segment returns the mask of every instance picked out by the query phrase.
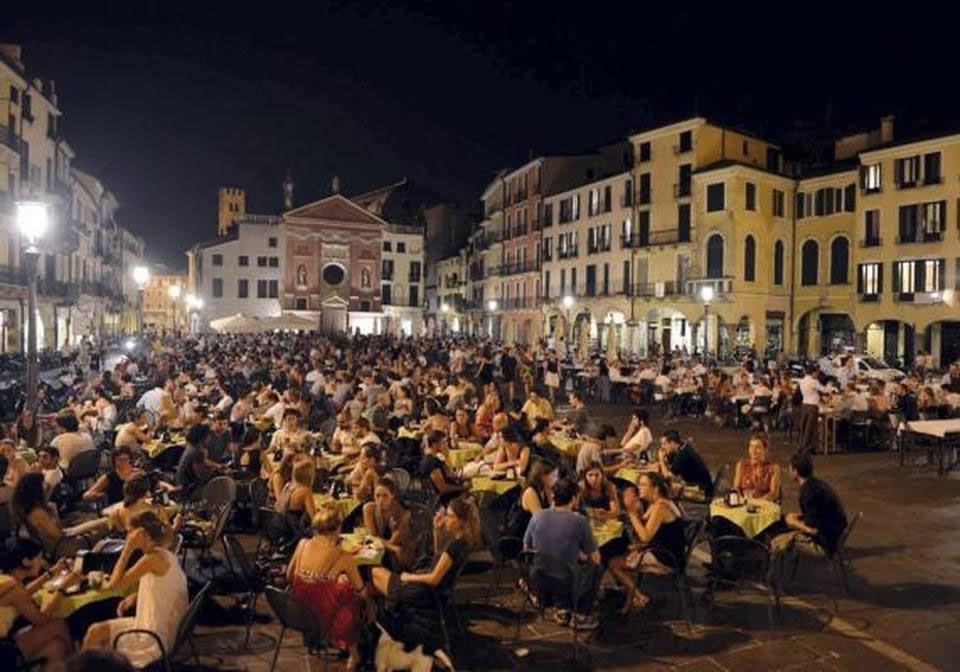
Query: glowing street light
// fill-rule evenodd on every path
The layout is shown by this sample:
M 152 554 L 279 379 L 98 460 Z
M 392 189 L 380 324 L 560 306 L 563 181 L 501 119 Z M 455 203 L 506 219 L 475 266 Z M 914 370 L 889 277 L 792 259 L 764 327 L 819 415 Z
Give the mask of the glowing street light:
M 441 310 L 444 314 L 445 313 L 449 312 L 450 308 L 448 304 L 444 302 L 441 306 Z
M 47 231 L 49 220 L 47 206 L 44 202 L 30 201 L 17 202 L 17 226 L 30 245 L 24 250 L 25 260 L 25 268 L 28 280 L 28 307 L 27 360 L 27 405 L 34 414 L 37 409 L 38 388 L 37 299 L 37 275 L 40 252 L 36 245 Z
M 710 285 L 703 285 L 700 290 L 700 297 L 704 304 L 704 355 L 705 361 L 709 354 L 709 328 L 708 324 L 709 318 L 709 311 L 710 303 L 714 297 L 714 288 Z
M 140 265 L 133 268 L 132 274 L 134 280 L 137 285 L 138 289 L 137 329 L 138 333 L 142 333 L 144 326 L 143 310 L 144 298 L 144 291 L 149 280 L 149 270 L 146 266 Z
M 489 311 L 496 311 L 498 307 L 498 303 L 496 300 L 490 299 L 492 300 L 489 300 L 487 305 Z
M 176 336 L 177 330 L 177 302 L 181 295 L 182 289 L 179 284 L 174 284 L 169 286 L 168 291 L 173 306 L 173 331 Z

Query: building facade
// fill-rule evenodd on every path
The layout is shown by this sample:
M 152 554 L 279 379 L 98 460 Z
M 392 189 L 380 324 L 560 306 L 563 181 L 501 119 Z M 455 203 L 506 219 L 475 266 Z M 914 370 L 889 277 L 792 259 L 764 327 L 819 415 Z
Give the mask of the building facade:
M 143 293 L 143 314 L 144 326 L 165 333 L 178 333 L 187 328 L 185 304 L 187 281 L 187 274 L 176 272 L 160 264 L 151 267 L 148 282 Z M 175 296 L 171 291 L 171 287 L 177 287 Z

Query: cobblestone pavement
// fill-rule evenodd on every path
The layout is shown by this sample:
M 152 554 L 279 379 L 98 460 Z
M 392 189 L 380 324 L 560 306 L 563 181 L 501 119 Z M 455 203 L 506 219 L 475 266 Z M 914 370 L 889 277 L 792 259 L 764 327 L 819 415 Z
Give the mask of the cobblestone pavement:
M 707 545 L 698 548 L 691 563 L 696 607 L 691 630 L 681 617 L 675 596 L 656 593 L 650 608 L 625 618 L 616 615 L 611 599 L 601 603 L 602 627 L 583 638 L 574 663 L 570 630 L 525 614 L 515 640 L 520 602 L 510 591 L 512 576 L 502 575 L 503 588 L 494 591 L 490 574 L 462 577 L 456 593 L 465 632 L 454 635 L 454 658 L 459 670 L 549 669 L 553 667 L 606 670 L 737 670 L 854 670 L 858 672 L 956 670 L 951 643 L 960 637 L 960 543 L 956 523 L 960 509 L 960 476 L 937 477 L 934 467 L 910 465 L 901 469 L 890 453 L 856 453 L 816 458 L 816 472 L 836 488 L 850 516 L 861 510 L 865 515 L 850 539 L 851 593 L 848 597 L 826 567 L 803 566 L 795 580 L 787 585 L 780 618 L 774 630 L 768 627 L 767 603 L 760 594 L 718 592 L 713 609 L 708 611 L 701 600 Z M 269 670 L 278 626 L 273 621 L 256 625 L 250 647 L 244 650 L 242 626 L 198 627 L 197 646 L 204 664 L 259 672 Z M 702 419 L 684 419 L 673 425 L 692 439 L 713 470 L 745 453 L 748 432 L 717 429 Z M 278 659 L 277 670 L 322 669 L 323 659 L 306 655 L 299 636 L 287 633 Z M 626 424 L 626 407 L 591 406 L 594 416 L 622 430 Z M 775 458 L 785 464 L 791 451 L 782 435 L 774 434 L 771 441 Z M 797 485 L 784 480 L 785 510 L 796 510 Z M 664 424 L 654 421 L 654 436 L 658 438 Z M 330 669 L 343 669 L 343 661 L 330 661 Z M 232 597 L 217 597 L 220 603 L 230 604 Z M 263 621 L 270 612 L 260 604 Z

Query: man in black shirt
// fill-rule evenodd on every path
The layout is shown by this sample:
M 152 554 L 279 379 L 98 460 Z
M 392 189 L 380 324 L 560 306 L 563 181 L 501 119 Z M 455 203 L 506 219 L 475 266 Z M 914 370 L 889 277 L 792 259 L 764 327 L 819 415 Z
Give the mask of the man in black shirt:
M 813 464 L 811 456 L 803 451 L 791 457 L 790 473 L 794 480 L 800 485 L 799 502 L 801 513 L 788 513 L 783 520 L 790 531 L 772 538 L 771 546 L 775 553 L 790 550 L 820 557 L 833 555 L 837 548 L 839 540 L 848 525 L 844 509 L 832 487 L 825 482 L 813 476 Z
M 663 475 L 669 477 L 679 477 L 688 485 L 696 486 L 701 490 L 708 501 L 712 499 L 714 494 L 713 479 L 703 459 L 689 442 L 682 442 L 679 432 L 675 430 L 668 430 L 662 438 L 659 455 L 660 467 Z
M 192 426 L 187 434 L 186 439 L 187 446 L 178 463 L 174 481 L 182 490 L 185 496 L 190 497 L 198 487 L 206 483 L 223 466 L 210 460 L 207 455 L 207 447 L 210 437 L 210 430 L 208 426 L 201 424 Z
M 418 476 L 431 484 L 440 497 L 440 501 L 446 504 L 461 494 L 466 490 L 466 486 L 450 473 L 447 464 L 449 457 L 449 447 L 447 434 L 434 430 L 427 436 L 427 452 L 422 457 L 418 466 Z

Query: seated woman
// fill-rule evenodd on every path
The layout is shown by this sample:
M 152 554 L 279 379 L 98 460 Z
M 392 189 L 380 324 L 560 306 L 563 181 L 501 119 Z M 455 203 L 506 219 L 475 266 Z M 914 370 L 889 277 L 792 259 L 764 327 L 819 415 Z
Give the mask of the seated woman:
M 37 448 L 43 445 L 43 431 L 33 411 L 28 408 L 24 408 L 19 417 L 14 427 L 13 437 L 17 442 L 24 441 L 29 448 Z
M 630 525 L 627 534 L 636 542 L 632 547 L 633 552 L 626 559 L 626 567 L 633 569 L 639 565 L 647 571 L 658 573 L 668 573 L 674 571 L 682 561 L 685 549 L 684 522 L 682 514 L 675 503 L 669 497 L 669 487 L 666 480 L 658 474 L 650 472 L 641 476 L 638 485 L 638 496 L 626 510 Z M 638 594 L 635 601 L 641 606 L 648 602 L 648 597 Z M 650 552 L 640 553 L 642 547 L 650 547 Z
M 427 479 L 440 496 L 441 500 L 445 502 L 463 493 L 467 487 L 449 470 L 447 465 L 449 460 L 449 448 L 447 436 L 443 432 L 435 431 L 426 436 L 427 449 L 419 464 L 418 475 L 421 479 Z
M 459 408 L 455 411 L 454 418 L 454 422 L 450 424 L 450 428 L 449 432 L 451 441 L 461 440 L 472 441 L 477 440 L 470 425 L 468 411 L 464 408 Z
M 409 389 L 405 386 L 401 385 L 396 388 L 396 393 L 393 405 L 393 416 L 404 419 L 413 416 L 414 405 L 413 400 L 410 396 Z
M 290 482 L 285 485 L 276 501 L 275 510 L 286 515 L 291 522 L 298 521 L 306 514 L 307 520 L 312 520 L 316 512 L 313 494 L 313 487 L 315 476 L 315 467 L 312 459 L 305 456 L 297 456 L 293 462 Z
M 780 499 L 781 488 L 780 467 L 769 460 L 769 452 L 766 439 L 759 435 L 755 435 L 750 438 L 748 446 L 748 457 L 738 461 L 736 465 L 733 489 L 737 490 L 752 498 L 776 501 Z
M 21 479 L 29 470 L 29 466 L 25 459 L 18 454 L 16 447 L 12 439 L 0 439 L 0 454 L 6 458 L 7 462 L 7 469 L 2 478 L 2 483 L 0 483 L 0 487 L 5 486 L 11 488 L 15 488 Z
M 399 493 L 395 482 L 389 476 L 379 479 L 374 489 L 373 501 L 365 504 L 363 508 L 363 524 L 370 534 L 382 540 L 388 553 L 389 565 L 394 571 L 409 568 L 414 560 L 410 546 L 410 513 L 399 500 Z
M 116 611 L 120 617 L 91 625 L 84 639 L 83 648 L 112 649 L 117 636 L 122 632 L 133 629 L 144 629 L 155 633 L 163 644 L 164 650 L 171 651 L 180 622 L 188 608 L 189 600 L 186 577 L 175 555 L 168 549 L 173 539 L 173 529 L 151 512 L 144 512 L 129 521 L 132 527 L 112 573 L 104 585 L 104 590 L 115 590 L 124 593 L 134 586 L 138 587 L 137 591 L 122 600 Z M 146 635 L 130 634 L 122 637 L 116 644 L 116 649 L 127 657 L 133 665 L 141 668 L 160 658 L 161 652 L 154 639 Z M 142 552 L 140 559 L 130 567 L 131 557 L 138 550 Z M 136 608 L 134 617 L 123 617 L 122 614 Z
M 473 434 L 478 437 L 481 441 L 485 441 L 489 439 L 493 432 L 493 419 L 497 412 L 499 403 L 498 398 L 488 393 L 476 411 L 473 428 Z
M 123 485 L 123 498 L 120 506 L 109 513 L 108 518 L 111 529 L 126 532 L 131 529 L 131 521 L 140 514 L 149 511 L 155 514 L 163 523 L 170 524 L 169 517 L 165 508 L 155 503 L 149 498 L 150 492 L 150 480 L 144 472 L 137 470 L 132 473 Z M 178 514 L 172 525 L 173 530 L 177 531 L 182 523 L 182 517 Z
M 603 465 L 598 462 L 591 462 L 583 473 L 583 478 L 580 485 L 580 499 L 581 505 L 588 517 L 600 520 L 619 517 L 620 512 L 618 498 L 615 487 L 606 477 Z
M 283 413 L 281 422 L 282 427 L 274 433 L 268 450 L 281 450 L 285 453 L 300 453 L 306 451 L 310 442 L 310 435 L 301 426 L 301 414 L 296 408 L 286 408 Z
M 414 573 L 406 572 L 396 573 L 381 567 L 373 567 L 371 573 L 372 583 L 376 592 L 386 597 L 391 605 L 430 608 L 434 605 L 429 588 L 433 588 L 442 593 L 451 590 L 458 573 L 466 562 L 471 548 L 479 542 L 480 528 L 479 514 L 475 505 L 471 500 L 460 498 L 450 501 L 444 510 L 438 512 L 434 519 L 435 563 L 429 572 Z
M 353 556 L 338 547 L 337 538 L 341 522 L 338 510 L 334 507 L 320 509 L 313 519 L 314 537 L 300 540 L 288 566 L 287 575 L 293 595 L 310 605 L 319 622 L 325 624 L 325 629 L 333 646 L 350 651 L 346 670 L 356 670 L 360 662 L 358 644 L 363 624 L 360 605 L 360 595 L 364 587 Z
M 361 455 L 355 467 L 344 479 L 347 485 L 351 490 L 355 498 L 362 502 L 369 502 L 373 497 L 375 487 L 380 477 L 381 459 L 382 455 L 381 446 L 375 443 L 365 443 L 361 450 Z
M 523 477 L 526 473 L 530 457 L 530 449 L 522 443 L 518 431 L 513 427 L 507 426 L 500 432 L 501 438 L 500 447 L 494 459 L 493 470 L 498 471 L 513 471 L 516 477 Z
M 430 432 L 435 431 L 448 432 L 450 420 L 448 416 L 443 413 L 440 405 L 435 399 L 431 398 L 426 400 L 424 407 L 424 413 L 426 417 L 421 426 L 421 429 L 425 435 Z
M 112 505 L 124 500 L 124 484 L 131 476 L 135 470 L 132 464 L 132 453 L 130 448 L 122 447 L 115 449 L 112 453 L 112 470 L 100 476 L 88 490 L 82 494 L 83 501 L 95 500 L 105 495 L 107 505 Z
M 530 520 L 534 514 L 551 507 L 553 502 L 553 487 L 559 479 L 559 470 L 556 464 L 544 459 L 538 458 L 533 462 L 527 480 L 527 484 L 519 499 L 514 505 L 508 515 L 505 527 L 505 535 L 522 539 Z
M 26 661 L 45 659 L 44 669 L 49 670 L 59 669 L 62 662 L 72 650 L 73 642 L 65 621 L 53 618 L 51 614 L 58 608 L 64 594 L 62 589 L 54 592 L 38 607 L 33 595 L 51 578 L 68 567 L 69 560 L 64 559 L 51 569 L 44 571 L 43 548 L 34 541 L 19 538 L 13 548 L 0 550 L 0 638 L 11 638 Z M 70 586 L 79 580 L 79 576 L 71 574 L 66 577 L 63 588 Z
M 241 469 L 248 474 L 254 476 L 260 473 L 262 461 L 262 434 L 255 428 L 251 427 L 246 429 L 242 436 L 240 444 L 240 454 L 239 465 Z
M 21 478 L 15 488 L 10 504 L 14 519 L 24 525 L 31 538 L 40 543 L 48 553 L 60 552 L 60 542 L 66 534 L 61 527 L 56 507 L 46 501 L 43 475 L 39 473 L 28 473 Z M 69 551 L 64 548 L 60 554 L 64 557 L 72 555 L 73 547 Z M 65 547 L 71 544 L 63 543 Z

